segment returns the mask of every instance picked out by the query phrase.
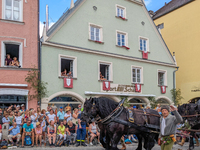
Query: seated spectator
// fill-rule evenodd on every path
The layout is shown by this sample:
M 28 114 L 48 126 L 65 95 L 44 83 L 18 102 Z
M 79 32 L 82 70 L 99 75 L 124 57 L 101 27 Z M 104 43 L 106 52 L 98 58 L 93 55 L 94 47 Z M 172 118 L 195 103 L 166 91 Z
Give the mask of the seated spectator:
M 2 140 L 2 125 L 0 123 L 0 143 Z
M 2 119 L 3 124 L 10 124 L 10 119 L 8 117 L 8 113 L 5 113 L 3 118 Z
M 68 107 L 66 110 L 66 112 L 64 117 L 65 121 L 66 119 L 68 123 L 69 120 L 72 120 L 72 116 L 71 111 Z
M 7 54 L 6 56 L 5 63 L 6 67 L 7 66 L 11 65 L 12 59 L 10 58 L 10 54 Z
M 66 129 L 68 125 L 66 120 L 64 120 L 63 123 L 65 127 Z
M 23 105 L 22 103 L 20 112 L 22 117 L 24 117 L 26 111 L 24 103 Z
M 29 114 L 29 110 L 26 110 L 25 112 L 24 119 L 24 123 L 27 123 L 27 119 L 30 117 Z
M 55 146 L 56 134 L 56 125 L 55 125 L 53 120 L 51 120 L 50 123 L 47 128 L 47 135 L 49 139 L 49 142 L 50 146 Z M 51 138 L 53 138 L 53 143 L 52 145 Z
M 20 105 L 17 105 L 16 108 L 15 112 L 19 112 L 20 110 Z
M 78 107 L 78 113 L 81 114 L 81 104 L 79 104 Z
M 42 146 L 42 142 L 41 144 L 42 140 L 42 128 L 40 122 L 37 122 L 36 125 L 35 131 L 36 141 L 36 145 L 38 148 L 38 139 L 40 142 L 40 146 Z
M 58 146 L 61 146 L 63 144 L 63 140 L 66 140 L 66 134 L 65 127 L 63 121 L 61 121 L 59 127 L 58 125 L 58 129 L 57 134 L 59 135 L 59 139 L 57 143 Z
M 37 113 L 39 113 L 40 112 L 41 114 L 41 109 L 38 105 L 37 109 Z
M 36 124 L 38 117 L 36 111 L 37 110 L 33 110 L 31 111 L 30 112 L 30 116 L 34 129 L 36 128 Z
M 31 119 L 30 118 L 26 121 L 28 122 L 24 124 L 23 127 L 22 142 L 22 148 L 24 148 L 24 140 L 26 135 L 28 135 L 32 137 L 32 143 L 31 147 L 35 146 L 34 145 L 34 130 L 32 122 L 31 124 Z
M 44 117 L 40 117 L 38 120 L 40 123 L 42 127 L 42 135 L 44 142 L 44 146 L 46 146 L 46 133 L 45 135 L 46 127 L 46 121 L 42 118 Z
M 78 124 L 78 118 L 79 110 L 76 108 L 75 107 L 74 112 L 72 116 L 73 118 L 72 117 L 72 121 L 74 124 Z
M 69 73 L 68 72 L 67 77 L 72 78 L 73 76 L 72 77 L 72 72 L 70 70 Z
M 58 123 L 60 121 L 62 121 L 64 120 L 65 112 L 63 111 L 63 107 L 60 107 L 60 110 L 57 114 Z
M 13 122 L 13 127 L 12 125 L 9 129 L 10 134 L 8 136 L 9 141 L 12 143 L 12 147 L 14 144 L 13 139 L 17 138 L 16 146 L 18 146 L 18 144 L 20 140 L 21 136 L 20 132 L 20 128 L 18 127 L 16 122 Z
M 50 124 L 50 121 L 54 121 L 52 122 L 56 123 L 56 114 L 55 116 L 54 112 L 52 108 L 50 111 L 50 114 L 48 114 L 47 119 L 47 123 Z
M 44 119 L 42 120 L 47 120 L 46 111 L 44 108 L 41 112 L 41 117 Z
M 11 63 L 11 66 L 15 66 L 20 67 L 20 64 L 18 60 L 17 61 L 17 57 L 14 57 Z
M 73 144 L 75 144 L 77 133 L 76 135 L 77 130 L 77 126 L 71 121 L 69 121 L 67 126 L 66 127 L 67 137 L 67 141 L 69 141 Z
M 100 144 L 100 134 L 97 129 L 97 127 L 95 123 L 95 121 L 93 121 L 89 126 L 89 135 L 91 136 L 90 141 L 90 145 L 93 145 L 92 142 L 95 137 L 98 137 L 98 141 Z
M 18 112 L 17 114 L 16 112 L 15 121 L 17 125 L 20 129 L 21 130 L 23 123 L 23 117 L 22 117 L 20 112 Z
M 61 76 L 67 76 L 67 70 L 65 68 L 63 72 L 61 72 Z
M 12 125 L 14 118 L 15 120 L 14 114 L 13 110 L 12 112 L 11 110 L 8 117 L 10 120 L 10 125 Z

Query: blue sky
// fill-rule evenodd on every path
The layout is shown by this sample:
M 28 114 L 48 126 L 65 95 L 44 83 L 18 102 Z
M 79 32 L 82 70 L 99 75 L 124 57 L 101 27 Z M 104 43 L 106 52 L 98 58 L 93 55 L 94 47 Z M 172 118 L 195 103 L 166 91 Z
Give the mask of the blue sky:
M 45 13 L 46 5 L 49 5 L 49 22 L 50 26 L 58 20 L 61 16 L 70 6 L 71 0 L 40 0 L 40 30 L 41 30 L 43 25 L 41 24 L 46 20 L 45 17 Z M 172 0 L 145 0 L 146 5 L 148 10 L 152 10 L 155 11 L 164 6 L 165 2 L 169 2 Z M 74 0 L 75 3 L 76 0 Z

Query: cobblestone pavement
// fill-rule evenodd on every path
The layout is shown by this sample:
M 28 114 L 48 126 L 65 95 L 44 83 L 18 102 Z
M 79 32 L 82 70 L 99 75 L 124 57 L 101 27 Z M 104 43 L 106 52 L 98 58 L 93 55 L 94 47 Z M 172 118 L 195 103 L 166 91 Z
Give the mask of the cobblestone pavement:
M 49 146 L 45 147 L 36 147 L 36 146 L 32 148 L 27 146 L 28 147 L 22 148 L 17 148 L 17 150 L 28 150 L 26 149 L 35 150 L 43 149 L 46 150 L 48 149 L 53 150 L 105 150 L 100 146 L 89 146 L 89 145 L 86 147 L 76 147 L 72 146 L 66 147 L 62 146 L 64 147 L 52 147 L 50 148 Z M 188 148 L 188 143 L 184 143 L 186 144 L 182 147 L 178 145 L 174 145 L 173 150 L 179 150 L 177 149 L 183 150 L 187 150 Z M 127 145 L 127 150 L 135 150 L 137 148 L 137 144 L 131 144 Z M 152 150 L 160 150 L 160 146 L 156 145 Z M 193 150 L 199 150 L 200 148 L 200 147 L 195 147 L 195 149 Z M 118 147 L 119 148 L 121 148 L 120 144 Z

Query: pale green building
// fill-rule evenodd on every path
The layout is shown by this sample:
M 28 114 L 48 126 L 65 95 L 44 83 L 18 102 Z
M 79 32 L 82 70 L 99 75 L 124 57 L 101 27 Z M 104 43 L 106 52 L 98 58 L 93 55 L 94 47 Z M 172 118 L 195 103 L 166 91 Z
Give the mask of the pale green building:
M 46 108 L 48 104 L 54 104 L 58 106 L 69 104 L 76 104 L 83 103 L 87 97 L 108 97 L 116 101 L 120 101 L 122 97 L 127 97 L 130 103 L 134 105 L 150 105 L 148 97 L 155 97 L 159 102 L 164 103 L 173 104 L 172 97 L 170 91 L 173 87 L 173 73 L 176 69 L 176 62 L 167 47 L 149 14 L 142 0 L 77 0 L 71 7 L 48 31 L 43 33 L 43 40 L 41 48 L 41 79 L 48 83 L 48 97 L 42 99 L 41 104 L 42 108 Z M 70 87 L 73 78 L 73 88 L 64 88 L 64 79 L 67 83 L 65 84 Z M 71 78 L 67 80 L 70 76 L 65 76 L 71 71 Z

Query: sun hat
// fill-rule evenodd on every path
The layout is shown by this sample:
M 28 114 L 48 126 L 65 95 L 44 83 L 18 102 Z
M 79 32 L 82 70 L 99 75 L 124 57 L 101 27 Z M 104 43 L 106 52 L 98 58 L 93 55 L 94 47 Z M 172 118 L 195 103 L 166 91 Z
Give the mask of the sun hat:
M 38 122 L 37 121 L 36 126 L 40 125 L 40 122 Z

